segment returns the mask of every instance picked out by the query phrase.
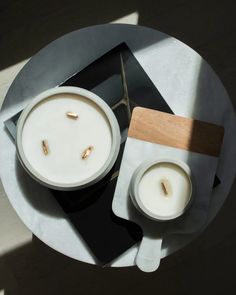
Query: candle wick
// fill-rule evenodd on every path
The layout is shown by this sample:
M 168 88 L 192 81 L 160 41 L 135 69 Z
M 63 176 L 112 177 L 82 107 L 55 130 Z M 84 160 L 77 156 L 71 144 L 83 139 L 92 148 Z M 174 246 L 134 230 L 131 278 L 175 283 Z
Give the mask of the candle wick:
M 48 143 L 47 140 L 42 140 L 42 149 L 44 154 L 47 155 L 48 155 L 49 151 Z
M 85 159 L 89 157 L 94 148 L 93 146 L 89 146 L 87 149 L 86 148 L 82 154 L 82 159 Z
M 78 114 L 74 112 L 69 111 L 69 112 L 66 113 L 66 115 L 67 117 L 75 120 L 78 119 Z
M 166 186 L 164 182 L 162 180 L 161 182 L 161 186 L 163 191 L 166 197 L 168 195 L 168 191 Z

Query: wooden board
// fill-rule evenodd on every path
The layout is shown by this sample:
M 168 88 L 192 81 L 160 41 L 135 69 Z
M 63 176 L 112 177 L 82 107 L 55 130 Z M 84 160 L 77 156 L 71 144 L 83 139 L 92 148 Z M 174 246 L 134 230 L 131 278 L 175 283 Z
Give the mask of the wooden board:
M 136 107 L 133 111 L 130 125 L 128 135 L 130 137 L 150 142 L 169 146 L 218 157 L 219 155 L 224 133 L 224 128 L 218 125 L 197 120 L 182 117 L 150 109 L 140 107 Z

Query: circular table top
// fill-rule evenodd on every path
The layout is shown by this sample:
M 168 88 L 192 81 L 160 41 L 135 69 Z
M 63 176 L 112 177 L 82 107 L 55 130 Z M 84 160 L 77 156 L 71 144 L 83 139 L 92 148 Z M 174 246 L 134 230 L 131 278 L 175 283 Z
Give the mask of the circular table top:
M 126 42 L 128 46 L 174 112 L 176 114 L 219 124 L 225 126 L 225 133 L 217 173 L 222 182 L 213 192 L 207 225 L 215 216 L 222 206 L 230 190 L 235 175 L 236 167 L 231 160 L 236 158 L 236 120 L 233 108 L 227 93 L 218 77 L 204 59 L 192 49 L 178 40 L 156 30 L 139 26 L 116 24 L 107 24 L 80 29 L 68 34 L 54 41 L 37 53 L 25 66 L 19 73 L 13 82 L 5 98 L 0 115 L 0 140 L 1 144 L 0 155 L 1 166 L 0 170 L 2 182 L 7 195 L 12 205 L 24 223 L 37 237 L 56 250 L 72 258 L 89 263 L 95 263 L 95 259 L 78 233 L 73 228 L 59 206 L 46 188 L 31 182 L 29 177 L 19 167 L 15 152 L 15 147 L 7 133 L 3 123 L 7 119 L 26 106 L 30 99 L 45 90 L 56 86 L 77 71 L 82 69 L 113 47 L 122 42 Z M 189 235 L 170 235 L 164 241 L 162 252 L 162 258 L 183 247 L 198 234 Z M 112 262 L 111 266 L 129 266 L 134 265 L 134 260 L 138 249 L 136 245 Z M 34 200 L 29 197 L 34 193 Z

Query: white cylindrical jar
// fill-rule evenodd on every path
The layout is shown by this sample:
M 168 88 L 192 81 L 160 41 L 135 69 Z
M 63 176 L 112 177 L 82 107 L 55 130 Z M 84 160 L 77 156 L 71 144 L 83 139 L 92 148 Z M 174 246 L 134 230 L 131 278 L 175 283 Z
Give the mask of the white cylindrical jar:
M 23 111 L 17 123 L 17 135 L 16 140 L 17 154 L 20 161 L 27 172 L 35 179 L 42 184 L 53 189 L 64 190 L 71 190 L 80 189 L 92 185 L 104 177 L 110 170 L 114 164 L 119 152 L 120 144 L 120 129 L 116 118 L 109 106 L 97 95 L 85 89 L 74 87 L 58 87 L 46 91 L 38 95 Z
M 150 161 L 144 162 L 136 169 L 131 179 L 129 191 L 130 192 L 130 196 L 136 208 L 148 218 L 159 221 L 172 220 L 182 215 L 190 205 L 192 200 L 192 188 L 193 186 L 191 178 L 191 171 L 188 165 L 184 162 L 170 159 L 159 159 Z

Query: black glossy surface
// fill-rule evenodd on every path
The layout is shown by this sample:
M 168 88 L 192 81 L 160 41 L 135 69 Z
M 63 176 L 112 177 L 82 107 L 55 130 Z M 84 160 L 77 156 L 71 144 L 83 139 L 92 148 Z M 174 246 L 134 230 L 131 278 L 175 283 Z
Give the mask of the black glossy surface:
M 70 192 L 52 191 L 57 200 L 67 214 L 72 223 L 78 230 L 88 245 L 99 261 L 103 264 L 108 263 L 128 249 L 142 238 L 142 231 L 140 227 L 132 222 L 119 218 L 112 213 L 111 206 L 117 178 L 110 180 L 113 174 L 118 172 L 123 152 L 123 144 L 117 161 L 111 173 L 104 179 L 92 187 L 83 190 Z M 129 123 L 129 116 L 126 105 L 122 101 L 124 94 L 123 82 L 121 72 L 121 55 L 122 57 L 129 98 L 127 102 L 131 109 L 138 105 L 168 112 L 172 111 L 124 42 L 101 57 L 81 71 L 62 83 L 61 86 L 75 86 L 89 89 L 104 99 L 111 107 L 116 105 L 114 112 L 118 120 L 121 132 L 124 139 Z

